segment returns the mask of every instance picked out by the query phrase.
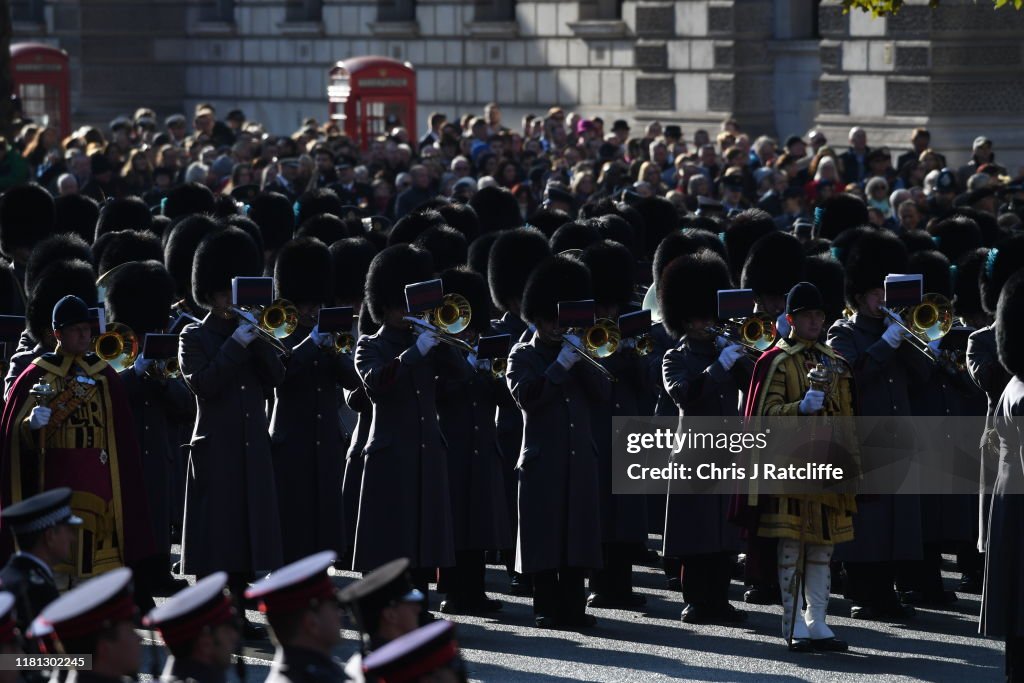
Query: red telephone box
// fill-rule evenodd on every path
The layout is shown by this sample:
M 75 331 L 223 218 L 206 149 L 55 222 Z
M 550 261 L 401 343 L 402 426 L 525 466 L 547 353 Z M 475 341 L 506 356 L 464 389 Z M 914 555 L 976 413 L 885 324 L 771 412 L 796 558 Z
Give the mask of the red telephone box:
M 415 71 L 410 63 L 383 57 L 354 57 L 337 63 L 329 73 L 328 97 L 330 118 L 340 124 L 345 133 L 365 151 L 374 137 L 385 134 L 394 126 L 402 126 L 408 129 L 410 140 L 416 140 L 416 106 L 417 96 Z
M 12 85 L 21 102 L 23 116 L 40 124 L 44 123 L 57 129 L 62 138 L 71 134 L 69 57 L 63 50 L 39 43 L 18 43 L 10 45 Z

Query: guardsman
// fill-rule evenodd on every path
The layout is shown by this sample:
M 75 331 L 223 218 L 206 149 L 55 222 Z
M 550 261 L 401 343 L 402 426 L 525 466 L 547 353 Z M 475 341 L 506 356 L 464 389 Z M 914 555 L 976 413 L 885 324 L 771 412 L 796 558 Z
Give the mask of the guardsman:
M 72 491 L 71 510 L 84 521 L 78 529 L 72 563 L 55 566 L 55 570 L 78 578 L 89 577 L 120 566 L 136 564 L 156 554 L 143 482 L 137 436 L 124 387 L 116 372 L 90 350 L 92 331 L 88 306 L 82 299 L 69 294 L 55 304 L 52 314 L 52 329 L 57 342 L 56 350 L 35 359 L 14 383 L 0 422 L 4 446 L 2 468 L 4 505 L 9 505 L 44 490 L 67 485 Z M 42 386 L 48 388 L 48 397 L 37 393 Z
M 830 590 L 830 561 L 834 545 L 850 540 L 853 535 L 852 515 L 857 508 L 853 495 L 837 493 L 803 494 L 766 496 L 760 508 L 756 528 L 757 537 L 776 539 L 778 582 L 782 589 L 783 635 L 790 649 L 796 651 L 822 650 L 843 651 L 847 649 L 846 641 L 838 640 L 825 622 Z M 785 313 L 790 334 L 761 357 L 755 366 L 745 414 L 749 417 L 770 416 L 854 416 L 852 374 L 842 359 L 820 341 L 825 321 L 824 302 L 818 289 L 810 282 L 799 282 L 788 293 Z M 807 375 L 819 365 L 825 367 L 827 388 L 813 385 Z M 756 505 L 760 501 L 747 499 L 749 504 Z M 856 447 L 851 439 L 847 445 Z
M 602 567 L 597 455 L 590 426 L 592 401 L 606 401 L 610 393 L 609 381 L 581 357 L 565 337 L 568 331 L 559 326 L 559 302 L 587 300 L 591 297 L 590 273 L 576 258 L 562 255 L 551 257 L 539 264 L 527 281 L 522 298 L 522 317 L 537 328 L 531 338 L 512 347 L 506 378 L 510 392 L 523 413 L 524 435 L 517 466 L 519 474 L 518 506 L 519 524 L 516 571 L 533 574 L 535 624 L 541 628 L 584 628 L 596 625 L 596 618 L 586 613 L 585 572 Z M 572 340 L 579 347 L 578 337 Z
M 1021 439 L 1020 420 L 1024 412 L 1024 271 L 1019 270 L 1002 286 L 996 310 L 996 340 L 999 359 L 1011 377 L 994 410 L 998 446 L 999 464 L 993 487 L 991 508 L 986 537 L 985 575 L 981 619 L 981 632 L 990 637 L 1002 637 L 1006 644 L 1006 682 L 1015 683 L 1024 680 L 1024 572 L 1024 545 L 1020 540 L 1024 535 L 1024 496 L 1019 495 L 1024 481 L 1024 444 Z
M 224 228 L 207 236 L 196 251 L 193 269 L 193 291 L 196 302 L 210 310 L 201 322 L 186 326 L 180 337 L 178 357 L 183 378 L 196 397 L 197 415 L 191 441 L 183 529 L 182 572 L 203 577 L 216 571 L 227 571 L 233 595 L 238 598 L 255 571 L 280 564 L 281 535 L 266 412 L 266 399 L 284 378 L 285 369 L 277 349 L 259 337 L 253 325 L 239 321 L 231 309 L 232 277 L 262 275 L 263 256 L 254 241 L 239 228 Z M 248 638 L 261 636 L 261 630 L 245 621 L 243 635 Z
M 334 301 L 331 253 L 324 244 L 312 237 L 300 237 L 286 243 L 278 253 L 274 273 L 277 296 L 295 304 L 298 314 L 296 330 L 282 342 L 292 351 L 287 359 L 284 380 L 276 389 L 270 431 L 285 562 L 292 562 L 319 550 L 332 549 L 342 556 L 347 543 L 341 489 L 345 466 L 339 454 L 344 447 L 338 417 L 339 384 L 350 391 L 360 385 L 350 355 L 336 352 L 332 333 L 320 332 L 317 322 L 321 307 Z
M 60 596 L 55 581 L 53 565 L 70 563 L 73 544 L 77 535 L 76 527 L 82 525 L 82 520 L 73 514 L 70 505 L 72 493 L 71 488 L 61 487 L 33 496 L 4 509 L 2 513 L 3 525 L 11 530 L 17 551 L 0 573 L 0 585 L 15 597 L 18 628 L 24 633 L 44 607 Z
M 909 384 L 926 380 L 928 360 L 908 342 L 904 342 L 904 331 L 884 311 L 884 280 L 888 273 L 906 273 L 907 251 L 902 242 L 889 231 L 868 231 L 853 242 L 846 260 L 845 294 L 848 306 L 856 311 L 851 317 L 837 320 L 828 331 L 828 344 L 852 367 L 861 414 L 911 416 Z M 883 495 L 859 502 L 855 522 L 858 531 L 853 541 L 841 545 L 834 554 L 843 561 L 846 572 L 845 595 L 852 601 L 851 616 L 857 619 L 904 619 L 914 615 L 914 608 L 901 602 L 894 589 L 897 562 L 922 559 L 921 511 L 919 497 L 909 495 Z
M 331 656 L 331 652 L 341 641 L 342 609 L 328 571 L 338 556 L 332 551 L 322 551 L 279 569 L 247 590 L 244 597 L 259 601 L 259 608 L 266 616 L 276 647 L 275 656 L 266 683 L 332 683 L 346 680 L 340 663 Z
M 524 229 L 501 232 L 491 247 L 487 264 L 487 276 L 493 304 L 503 315 L 492 323 L 495 334 L 509 334 L 513 345 L 521 340 L 529 329 L 521 314 L 522 296 L 527 279 L 536 265 L 552 254 L 547 239 L 538 229 Z M 498 446 L 502 459 L 506 494 L 511 526 L 514 531 L 517 525 L 517 476 L 515 466 L 521 447 L 523 435 L 522 413 L 505 386 L 498 391 L 496 422 Z M 529 579 L 514 571 L 515 550 L 511 547 L 503 550 L 503 558 L 511 577 L 510 592 L 515 595 L 528 595 L 530 591 Z
M 413 585 L 409 572 L 409 559 L 399 558 L 379 567 L 340 591 L 338 596 L 348 612 L 360 636 L 360 651 L 352 656 L 345 665 L 345 670 L 351 680 L 358 680 L 362 675 L 362 661 L 364 656 L 397 638 L 418 628 L 424 597 Z
M 215 572 L 180 591 L 148 614 L 143 621 L 145 626 L 158 631 L 171 656 L 167 660 L 160 679 L 162 683 L 224 683 L 231 661 L 240 641 L 239 622 L 232 598 L 227 591 L 228 575 L 223 572 Z
M 392 642 L 370 655 L 364 662 L 363 667 L 367 680 L 376 680 L 391 683 L 424 683 L 431 681 L 442 683 L 466 683 L 468 679 L 464 663 L 459 653 L 458 643 L 455 639 L 455 624 L 445 621 L 439 621 L 418 629 Z
M 704 249 L 693 254 L 678 257 L 665 267 L 658 288 L 659 303 L 664 324 L 671 335 L 681 341 L 664 355 L 663 380 L 666 393 L 676 404 L 679 416 L 738 416 L 740 386 L 749 386 L 753 364 L 740 345 L 716 338 L 708 329 L 717 322 L 717 291 L 731 288 L 731 277 L 727 263 L 715 252 Z M 746 620 L 746 613 L 733 607 L 728 600 L 728 589 L 740 542 L 739 530 L 727 521 L 730 502 L 728 495 L 673 495 L 669 485 L 664 537 L 664 556 L 682 558 L 681 584 L 685 603 L 681 618 L 686 624 L 734 623 Z
M 141 640 L 135 630 L 137 611 L 133 600 L 132 573 L 129 568 L 117 568 L 82 583 L 47 606 L 34 621 L 28 635 L 35 638 L 45 637 L 54 640 L 59 653 L 92 655 L 92 668 L 69 671 L 64 683 L 122 683 L 126 680 L 135 680 L 140 666 L 142 653 Z

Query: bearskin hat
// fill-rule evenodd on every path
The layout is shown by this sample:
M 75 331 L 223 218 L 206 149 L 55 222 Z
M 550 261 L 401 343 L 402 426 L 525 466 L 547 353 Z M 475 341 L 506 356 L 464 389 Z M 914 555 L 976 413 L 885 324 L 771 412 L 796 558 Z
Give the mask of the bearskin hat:
M 922 284 L 924 293 L 938 293 L 951 300 L 952 297 L 952 281 L 949 259 L 940 251 L 934 249 L 915 252 L 908 256 L 906 273 L 911 274 L 921 274 L 923 278 Z
M 442 281 L 445 294 L 456 293 L 462 296 L 469 302 L 472 312 L 469 328 L 484 334 L 491 326 L 490 312 L 491 308 L 490 297 L 486 281 L 481 275 L 464 266 L 444 270 L 440 275 Z
M 569 250 L 584 249 L 601 240 L 600 234 L 594 226 L 585 223 L 573 222 L 560 226 L 550 238 L 551 251 L 556 254 Z
M 469 267 L 488 279 L 489 256 L 491 248 L 495 242 L 500 233 L 498 232 L 492 232 L 490 233 L 483 233 L 476 238 L 469 246 L 467 260 Z
M 873 230 L 858 238 L 851 247 L 845 264 L 846 268 L 844 289 L 847 302 L 851 307 L 856 307 L 856 296 L 873 289 L 883 287 L 886 275 L 896 273 L 906 273 L 908 252 L 903 242 L 892 233 L 886 230 Z
M 348 305 L 359 304 L 363 299 L 367 274 L 370 264 L 377 252 L 376 246 L 361 236 L 336 241 L 329 248 L 332 260 L 334 277 L 334 299 Z
M 844 231 L 868 223 L 868 212 L 866 203 L 854 194 L 840 193 L 827 198 L 815 211 L 815 226 L 817 235 L 826 239 L 833 240 Z
M 388 246 L 406 243 L 411 244 L 417 237 L 431 228 L 445 225 L 443 217 L 437 211 L 431 210 L 413 212 L 400 219 L 393 227 L 388 236 Z
M 804 263 L 804 278 L 816 286 L 821 294 L 824 304 L 827 325 L 841 318 L 845 307 L 844 288 L 844 270 L 842 264 L 829 253 L 807 257 Z
M 1017 271 L 1024 268 L 1024 233 L 1019 233 L 1003 240 L 988 252 L 985 264 L 981 271 L 980 284 L 983 308 L 990 314 L 995 315 L 1000 291 L 1009 278 Z
M 383 324 L 389 310 L 406 310 L 405 285 L 432 279 L 434 270 L 430 253 L 407 244 L 397 244 L 386 248 L 377 254 L 371 262 L 367 273 L 365 289 L 365 301 L 376 324 Z
M 982 246 L 990 247 L 996 244 L 1008 235 L 1007 231 L 1000 227 L 997 217 L 987 212 L 981 211 L 967 207 L 962 207 L 955 210 L 956 215 L 962 216 L 974 221 L 979 228 L 982 239 Z
M 865 225 L 843 231 L 836 239 L 831 242 L 830 254 L 845 266 L 854 244 L 863 236 L 874 234 L 879 230 L 873 226 Z M 932 245 L 929 237 L 929 244 L 928 248 L 932 248 Z
M 191 299 L 192 293 L 192 274 L 194 258 L 199 244 L 208 235 L 221 229 L 213 219 L 205 215 L 191 215 L 180 220 L 168 234 L 164 247 L 164 264 L 175 283 L 176 297 Z
M 23 248 L 30 248 L 53 233 L 55 218 L 55 209 L 53 197 L 42 187 L 34 183 L 10 187 L 0 198 L 0 253 L 11 258 L 15 250 Z
M 100 236 L 94 244 L 93 250 L 97 263 L 97 272 L 101 275 L 119 265 L 130 261 L 163 260 L 163 251 L 158 237 L 149 231 L 123 230 L 115 232 L 107 232 Z
M 179 218 L 196 214 L 213 214 L 216 206 L 213 193 L 204 185 L 194 182 L 180 185 L 170 190 L 163 204 L 162 213 L 173 220 Z
M 603 239 L 613 240 L 624 246 L 637 256 L 636 241 L 632 226 L 623 218 L 616 214 L 608 214 L 586 220 L 588 224 L 596 228 Z
M 985 264 L 989 250 L 985 247 L 981 247 L 962 254 L 954 265 L 952 270 L 953 298 L 954 308 L 957 315 L 966 319 L 978 316 L 984 312 L 981 298 L 980 279 L 981 271 Z
M 447 225 L 461 233 L 465 237 L 467 244 L 472 242 L 480 233 L 479 219 L 474 209 L 467 204 L 455 203 L 449 203 L 436 209 Z
M 555 255 L 543 260 L 531 273 L 524 287 L 521 310 L 521 317 L 528 322 L 536 324 L 540 321 L 556 322 L 558 318 L 558 303 L 562 301 L 578 301 L 592 298 L 590 273 L 586 266 L 576 258 L 564 255 Z
M 722 259 L 726 261 L 726 253 L 725 246 L 717 236 L 699 229 L 687 228 L 680 232 L 671 233 L 664 238 L 658 246 L 655 252 L 652 264 L 652 282 L 658 282 L 666 266 L 677 257 L 696 253 L 702 249 L 708 249 L 718 254 Z
M 39 242 L 31 251 L 25 269 L 25 291 L 30 294 L 42 271 L 51 264 L 60 261 L 80 260 L 93 264 L 93 251 L 83 238 L 74 233 L 53 235 Z
M 474 210 L 478 217 L 480 229 L 482 233 L 521 227 L 523 224 L 518 201 L 511 192 L 503 188 L 492 186 L 480 190 L 469 199 L 469 204 Z
M 999 359 L 1003 366 L 1018 379 L 1024 378 L 1024 271 L 1019 270 L 1010 277 L 1003 286 L 998 300 L 996 312 L 996 340 Z
M 326 188 L 320 188 L 304 192 L 297 201 L 298 209 L 296 219 L 297 224 L 301 226 L 307 219 L 323 214 L 329 214 L 340 218 L 342 215 L 343 205 L 339 197 L 333 190 Z
M 174 295 L 174 285 L 170 275 L 162 263 L 157 260 L 129 261 L 111 275 L 105 285 L 106 289 L 105 304 L 108 320 L 126 324 L 137 334 L 162 331 L 167 327 Z
M 717 291 L 732 288 L 732 281 L 727 263 L 717 253 L 703 248 L 698 252 L 677 257 L 665 267 L 658 285 L 658 300 L 663 324 L 668 332 L 676 338 L 682 337 L 686 330 L 686 322 L 693 319 L 714 320 L 718 319 Z
M 333 285 L 334 281 L 332 258 L 328 246 L 313 237 L 297 237 L 284 245 L 278 253 L 273 272 L 277 296 L 297 304 L 315 304 L 330 305 L 334 299 Z
M 739 278 L 749 250 L 760 238 L 777 231 L 774 221 L 768 213 L 759 209 L 747 209 L 734 217 L 724 232 L 724 241 L 728 255 L 728 262 L 734 280 Z
M 491 247 L 486 269 L 491 298 L 495 306 L 503 311 L 509 310 L 513 302 L 521 300 L 527 279 L 535 266 L 551 255 L 551 250 L 547 240 L 541 231 L 531 228 L 525 228 L 500 232 Z
M 127 230 L 148 230 L 152 224 L 152 215 L 148 207 L 140 197 L 130 196 L 105 202 L 100 209 L 95 229 L 95 240 L 105 233 Z
M 247 233 L 240 228 L 226 227 L 207 235 L 200 243 L 195 252 L 192 270 L 192 289 L 194 301 L 201 306 L 209 307 L 213 294 L 231 289 L 233 278 L 239 276 L 259 277 L 263 274 L 264 258 L 257 245 Z
M 766 295 L 785 296 L 795 284 L 803 280 L 803 265 L 805 260 L 804 247 L 796 237 L 788 233 L 776 231 L 761 238 L 750 247 L 742 271 L 740 287 L 751 289 L 759 296 Z
M 246 216 L 237 214 L 225 217 L 218 220 L 218 224 L 223 227 L 235 227 L 243 230 L 252 238 L 261 252 L 264 252 L 264 245 L 261 233 L 257 224 Z
M 380 327 L 380 323 L 377 323 L 370 314 L 368 306 L 362 306 L 359 310 L 358 316 L 357 329 L 359 335 L 371 335 L 377 332 Z
M 934 244 L 933 249 L 937 249 L 951 261 L 955 261 L 964 252 L 977 248 L 983 245 L 981 230 L 974 220 L 962 215 L 955 215 L 928 226 L 927 232 L 931 235 Z
M 912 230 L 904 230 L 898 235 L 907 248 L 909 254 L 919 251 L 934 250 L 936 247 L 936 241 L 926 230 L 918 229 Z M 844 236 L 852 231 L 847 231 Z
M 533 227 L 542 232 L 546 237 L 550 239 L 557 229 L 566 224 L 571 223 L 573 219 L 567 212 L 554 208 L 549 207 L 539 209 L 529 218 L 527 222 L 529 226 Z
M 295 233 L 295 237 L 308 237 L 317 239 L 327 245 L 352 235 L 343 220 L 332 214 L 325 213 L 313 216 L 304 221 Z
M 293 236 L 295 228 L 295 216 L 292 204 L 285 195 L 274 192 L 264 192 L 254 198 L 249 206 L 247 214 L 259 227 L 265 248 L 272 251 L 276 251 Z
M 172 221 L 165 216 L 159 215 L 155 215 L 152 220 L 151 231 L 161 239 L 161 244 L 164 244 L 164 237 L 169 231 L 172 226 Z
M 85 195 L 75 193 L 54 198 L 55 214 L 55 231 L 61 233 L 72 232 L 83 238 L 87 243 L 91 244 L 95 236 L 96 225 L 99 215 L 99 206 L 96 201 Z
M 633 208 L 642 216 L 645 228 L 643 239 L 644 244 L 649 245 L 652 252 L 665 236 L 679 229 L 680 225 L 680 216 L 675 206 L 668 200 L 662 197 L 647 197 L 634 204 Z M 646 257 L 651 258 L 654 254 L 648 253 Z
M 412 244 L 431 253 L 435 268 L 439 271 L 455 268 L 466 264 L 468 252 L 467 242 L 462 233 L 452 228 L 445 226 L 431 228 L 419 235 Z
M 598 304 L 614 305 L 622 309 L 629 305 L 633 297 L 634 287 L 635 259 L 629 250 L 621 244 L 608 240 L 602 240 L 591 245 L 584 250 L 581 259 L 591 272 L 593 298 Z
M 831 255 L 831 241 L 821 238 L 813 238 L 803 243 L 805 256 Z
M 27 326 L 30 334 L 35 341 L 49 348 L 53 348 L 52 325 L 53 308 L 60 299 L 67 295 L 76 295 L 90 306 L 95 306 L 97 301 L 96 276 L 91 264 L 80 260 L 54 262 L 46 267 L 41 273 L 28 301 L 26 309 Z

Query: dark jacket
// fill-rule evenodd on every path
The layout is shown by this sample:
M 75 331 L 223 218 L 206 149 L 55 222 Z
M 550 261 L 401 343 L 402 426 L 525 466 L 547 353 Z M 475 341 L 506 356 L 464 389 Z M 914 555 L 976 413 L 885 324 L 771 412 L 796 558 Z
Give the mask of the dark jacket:
M 667 395 L 675 404 L 680 418 L 688 416 L 740 416 L 740 390 L 748 388 L 753 367 L 751 360 L 744 355 L 727 371 L 718 360 L 719 351 L 712 340 L 690 340 L 685 337 L 678 345 L 666 353 L 663 360 L 663 383 Z M 672 557 L 684 557 L 711 553 L 737 552 L 740 542 L 739 528 L 727 521 L 730 499 L 727 495 L 673 494 L 669 483 L 664 538 L 664 555 Z
M 909 384 L 926 382 L 930 372 L 928 361 L 905 340 L 895 350 L 880 337 L 887 326 L 885 320 L 855 314 L 851 319 L 839 319 L 828 331 L 828 345 L 846 360 L 853 370 L 857 397 L 857 415 L 912 416 L 909 392 Z M 854 517 L 855 539 L 836 548 L 835 557 L 846 561 L 869 562 L 915 560 L 921 557 L 922 530 L 920 497 L 911 495 L 882 495 L 858 501 L 858 511 Z M 899 447 L 898 440 L 904 435 L 894 435 L 893 447 Z
M 373 406 L 373 417 L 365 453 L 359 512 L 353 556 L 353 570 L 368 571 L 394 558 L 409 557 L 413 569 L 454 566 L 454 550 L 446 452 L 437 421 L 435 387 L 435 377 L 442 373 L 454 381 L 467 378 L 472 370 L 452 347 L 440 345 L 423 356 L 416 347 L 414 334 L 409 330 L 383 326 L 376 334 L 361 336 L 356 345 L 355 364 Z
M 518 523 L 517 498 L 518 476 L 515 467 L 522 446 L 523 428 L 522 414 L 505 383 L 499 387 L 496 397 L 497 410 L 496 415 L 496 436 L 499 454 L 502 460 L 502 469 L 505 486 L 505 499 L 509 509 L 509 516 L 511 527 L 514 533 Z M 494 334 L 509 334 L 512 346 L 522 340 L 522 336 L 528 332 L 528 327 L 522 319 L 507 311 L 500 319 L 492 321 Z
M 530 341 L 516 344 L 511 351 L 506 381 L 512 395 L 523 414 L 524 437 L 517 465 L 519 476 L 518 500 L 519 524 L 516 571 L 533 572 L 569 567 L 601 568 L 602 561 L 597 454 L 590 423 L 594 403 L 609 400 L 609 382 L 586 362 L 580 360 L 568 371 L 555 361 L 561 346 L 543 344 L 535 333 Z
M 0 572 L 0 583 L 5 591 L 10 592 L 15 598 L 16 624 L 23 634 L 27 632 L 32 622 L 41 610 L 60 596 L 52 572 L 46 569 L 40 561 L 20 553 L 12 556 L 4 568 Z
M 1024 542 L 1024 497 L 1018 493 L 1024 488 L 1024 452 L 1019 425 L 1024 412 L 1024 384 L 1018 376 L 1010 380 L 996 407 L 999 453 L 999 465 L 993 488 L 990 516 L 988 521 L 984 581 L 980 631 L 990 637 L 1016 638 L 1024 637 Z
M 360 385 L 351 356 L 318 347 L 309 336 L 309 328 L 299 327 L 284 343 L 293 351 L 286 360 L 284 381 L 275 389 L 275 398 L 270 427 L 274 470 L 282 535 L 283 562 L 290 563 L 327 548 L 343 556 L 346 545 L 343 502 L 341 495 L 344 465 L 341 455 L 347 444 L 343 441 L 338 416 L 338 384 L 351 390 Z
M 265 403 L 284 379 L 285 369 L 277 353 L 265 341 L 257 339 L 244 348 L 230 337 L 238 323 L 210 314 L 200 323 L 187 326 L 180 336 L 179 360 L 183 378 L 197 398 L 197 416 L 189 448 L 188 472 L 182 556 L 183 572 L 204 575 L 214 571 L 243 572 L 282 566 L 281 533 Z

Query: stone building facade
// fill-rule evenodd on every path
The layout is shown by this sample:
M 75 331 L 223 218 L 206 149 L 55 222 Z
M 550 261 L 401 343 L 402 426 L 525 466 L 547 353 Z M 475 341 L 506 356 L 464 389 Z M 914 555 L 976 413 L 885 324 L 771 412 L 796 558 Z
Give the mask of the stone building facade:
M 910 128 L 924 124 L 933 130 L 933 143 L 958 163 L 966 158 L 975 134 L 993 137 L 1000 160 L 1024 162 L 1024 137 L 1016 118 L 1024 99 L 1024 14 L 962 0 L 943 0 L 940 9 L 928 9 L 927 0 L 910 0 L 897 17 L 876 20 L 857 12 L 845 16 L 836 0 L 12 0 L 16 40 L 36 40 L 64 47 L 72 57 L 74 110 L 78 120 L 103 121 L 145 103 L 163 113 L 189 110 L 198 101 L 209 101 L 224 109 L 238 107 L 276 132 L 291 132 L 305 116 L 325 117 L 327 71 L 338 60 L 372 53 L 409 61 L 416 67 L 421 119 L 436 109 L 454 116 L 496 100 L 512 125 L 526 112 L 543 113 L 551 104 L 640 123 L 653 119 L 680 123 L 689 137 L 698 126 L 714 131 L 726 116 L 735 116 L 748 131 L 784 136 L 818 125 L 841 147 L 852 122 L 866 126 L 870 144 L 906 145 Z

